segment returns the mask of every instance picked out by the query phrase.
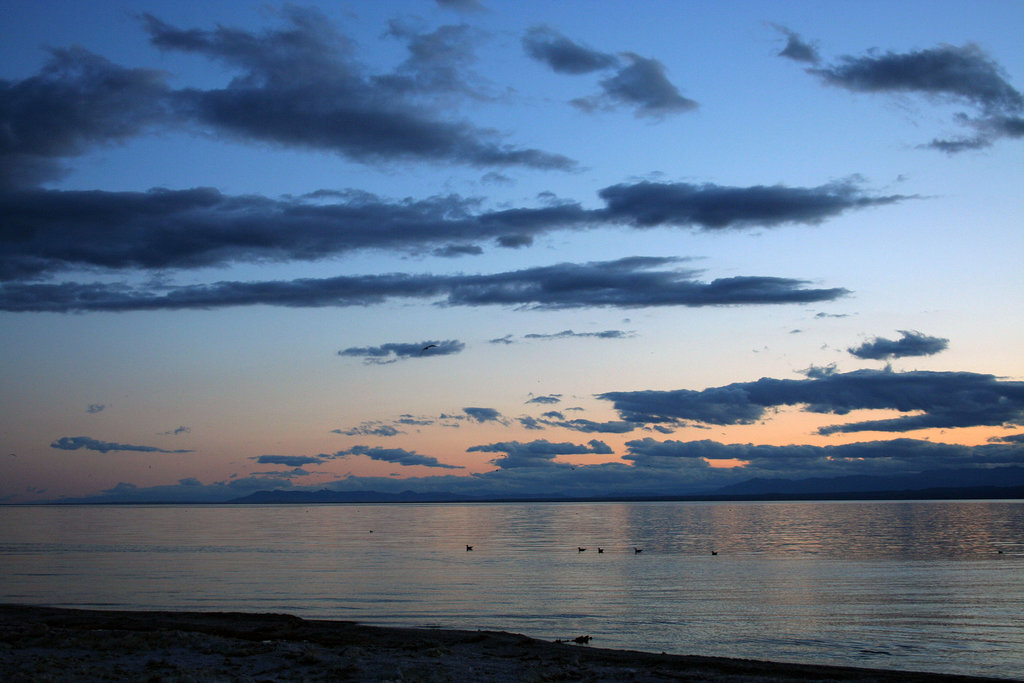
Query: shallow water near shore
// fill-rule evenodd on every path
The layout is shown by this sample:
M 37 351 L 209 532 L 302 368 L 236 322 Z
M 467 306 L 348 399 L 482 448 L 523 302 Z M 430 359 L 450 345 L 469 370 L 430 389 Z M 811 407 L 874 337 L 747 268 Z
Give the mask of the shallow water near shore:
M 592 635 L 594 645 L 661 652 L 1017 677 L 1024 661 L 1024 501 L 959 501 L 955 502 L 647 503 L 579 503 L 263 506 L 0 506 L 0 602 L 92 608 L 222 610 L 289 613 L 307 617 L 353 620 L 369 624 L 504 630 L 550 639 Z

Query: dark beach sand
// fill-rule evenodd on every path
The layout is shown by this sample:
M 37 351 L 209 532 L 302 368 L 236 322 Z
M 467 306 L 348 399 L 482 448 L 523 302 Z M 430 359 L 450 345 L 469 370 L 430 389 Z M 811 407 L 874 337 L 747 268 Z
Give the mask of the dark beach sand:
M 692 656 L 679 656 L 605 649 L 572 643 L 547 642 L 505 632 L 367 627 L 350 622 L 311 620 L 278 614 L 74 610 L 0 604 L 0 682 L 13 683 L 24 681 L 372 681 L 793 681 L 977 681 L 993 679 Z

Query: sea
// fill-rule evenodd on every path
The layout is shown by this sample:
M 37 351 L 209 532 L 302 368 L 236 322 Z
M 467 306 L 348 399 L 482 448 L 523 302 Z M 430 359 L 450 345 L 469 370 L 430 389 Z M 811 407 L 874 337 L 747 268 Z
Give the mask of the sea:
M 666 502 L 264 505 L 0 506 L 0 602 L 84 608 L 270 612 L 372 624 L 511 631 L 549 640 L 592 636 L 590 646 L 661 652 L 1020 678 L 1024 669 L 1024 501 L 838 502 Z

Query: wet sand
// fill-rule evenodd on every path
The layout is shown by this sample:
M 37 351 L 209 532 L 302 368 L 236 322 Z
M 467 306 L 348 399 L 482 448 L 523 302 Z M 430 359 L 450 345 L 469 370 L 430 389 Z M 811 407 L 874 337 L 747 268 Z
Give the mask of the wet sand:
M 607 649 L 571 642 L 548 642 L 506 632 L 371 627 L 343 621 L 309 620 L 283 614 L 76 610 L 0 604 L 0 679 L 8 683 L 51 681 L 451 681 L 914 681 L 924 682 L 1001 680 L 971 677 L 694 656 L 681 656 Z

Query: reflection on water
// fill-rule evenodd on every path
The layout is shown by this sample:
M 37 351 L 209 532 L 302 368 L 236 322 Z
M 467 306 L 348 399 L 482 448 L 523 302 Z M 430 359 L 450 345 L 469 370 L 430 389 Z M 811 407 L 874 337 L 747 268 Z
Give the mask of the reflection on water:
M 74 606 L 276 611 L 381 624 L 409 624 L 511 630 L 546 638 L 594 635 L 596 645 L 647 650 L 1015 676 L 1024 666 L 1024 502 L 659 503 L 279 506 L 0 507 L 0 601 Z

